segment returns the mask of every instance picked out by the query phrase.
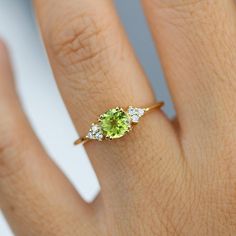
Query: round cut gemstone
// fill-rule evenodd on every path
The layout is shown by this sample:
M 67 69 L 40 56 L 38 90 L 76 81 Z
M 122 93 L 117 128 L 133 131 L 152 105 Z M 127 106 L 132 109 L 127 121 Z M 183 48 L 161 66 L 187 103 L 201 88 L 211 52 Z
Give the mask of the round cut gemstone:
M 129 115 L 120 108 L 112 108 L 114 109 L 110 109 L 100 117 L 100 123 L 103 134 L 107 137 L 112 139 L 117 138 L 119 138 L 125 135 L 130 129 L 130 119 Z

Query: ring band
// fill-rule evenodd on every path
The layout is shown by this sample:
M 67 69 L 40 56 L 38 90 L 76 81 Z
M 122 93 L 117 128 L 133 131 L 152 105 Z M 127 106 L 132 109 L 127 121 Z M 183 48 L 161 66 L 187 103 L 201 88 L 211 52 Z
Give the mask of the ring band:
M 133 125 L 137 124 L 142 116 L 146 113 L 154 109 L 159 109 L 165 104 L 162 101 L 155 104 L 145 108 L 139 108 L 130 106 L 126 109 L 120 108 L 121 107 L 112 108 L 108 110 L 103 114 L 99 118 L 97 122 L 92 124 L 86 136 L 80 138 L 75 141 L 73 145 L 83 144 L 91 140 L 103 141 L 108 139 L 111 140 L 123 137 L 125 135 L 131 131 Z

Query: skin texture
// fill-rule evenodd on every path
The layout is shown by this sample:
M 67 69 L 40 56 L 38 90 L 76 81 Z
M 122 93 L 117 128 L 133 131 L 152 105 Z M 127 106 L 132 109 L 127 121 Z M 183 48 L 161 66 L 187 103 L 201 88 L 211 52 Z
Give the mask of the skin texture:
M 234 0 L 142 0 L 143 5 L 176 109 L 177 115 L 175 123 L 169 121 L 161 111 L 155 111 L 147 115 L 139 126 L 128 135 L 119 140 L 87 143 L 85 147 L 100 180 L 102 191 L 93 204 L 84 203 L 64 176 L 50 160 L 34 135 L 22 111 L 16 95 L 7 51 L 4 45 L 0 42 L 0 206 L 16 235 L 29 236 L 48 235 L 52 236 L 127 235 L 182 235 L 186 236 L 223 235 L 236 235 L 236 110 L 235 106 L 236 96 L 236 49 L 235 45 L 236 27 L 236 9 Z M 91 122 L 109 108 L 118 106 L 125 107 L 129 105 L 145 106 L 153 103 L 155 99 L 144 73 L 137 60 L 124 32 L 110 0 L 35 0 L 35 9 L 52 68 L 61 93 L 76 128 L 81 135 L 85 134 Z

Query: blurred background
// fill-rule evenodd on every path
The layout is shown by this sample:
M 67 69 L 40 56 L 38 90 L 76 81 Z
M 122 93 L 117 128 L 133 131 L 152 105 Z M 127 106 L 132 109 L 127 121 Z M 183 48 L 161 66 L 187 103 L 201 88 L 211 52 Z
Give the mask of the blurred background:
M 73 147 L 73 141 L 77 138 L 77 134 L 73 126 L 62 101 L 60 95 L 57 90 L 37 26 L 32 8 L 32 4 L 30 0 L 0 0 L 0 38 L 3 38 L 7 43 L 11 53 L 19 93 L 24 109 L 28 116 L 35 131 L 52 158 L 67 176 L 78 191 L 86 201 L 92 201 L 100 189 L 98 181 L 83 147 Z M 139 1 L 116 0 L 115 3 L 119 14 L 130 39 L 143 66 L 159 100 L 164 100 L 166 103 L 164 110 L 170 117 L 174 115 L 174 111 L 172 105 L 155 51 L 151 37 L 147 27 Z M 0 212 L 0 235 L 9 236 L 13 235 L 2 214 Z

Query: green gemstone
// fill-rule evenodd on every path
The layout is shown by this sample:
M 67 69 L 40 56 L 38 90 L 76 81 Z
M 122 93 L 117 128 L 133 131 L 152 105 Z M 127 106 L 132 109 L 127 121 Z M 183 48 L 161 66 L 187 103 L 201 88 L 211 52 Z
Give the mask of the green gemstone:
M 130 120 L 129 115 L 124 112 L 121 108 L 112 108 L 114 109 L 110 109 L 100 117 L 100 124 L 104 135 L 108 138 L 115 139 L 115 138 L 119 138 L 125 135 L 130 129 Z

